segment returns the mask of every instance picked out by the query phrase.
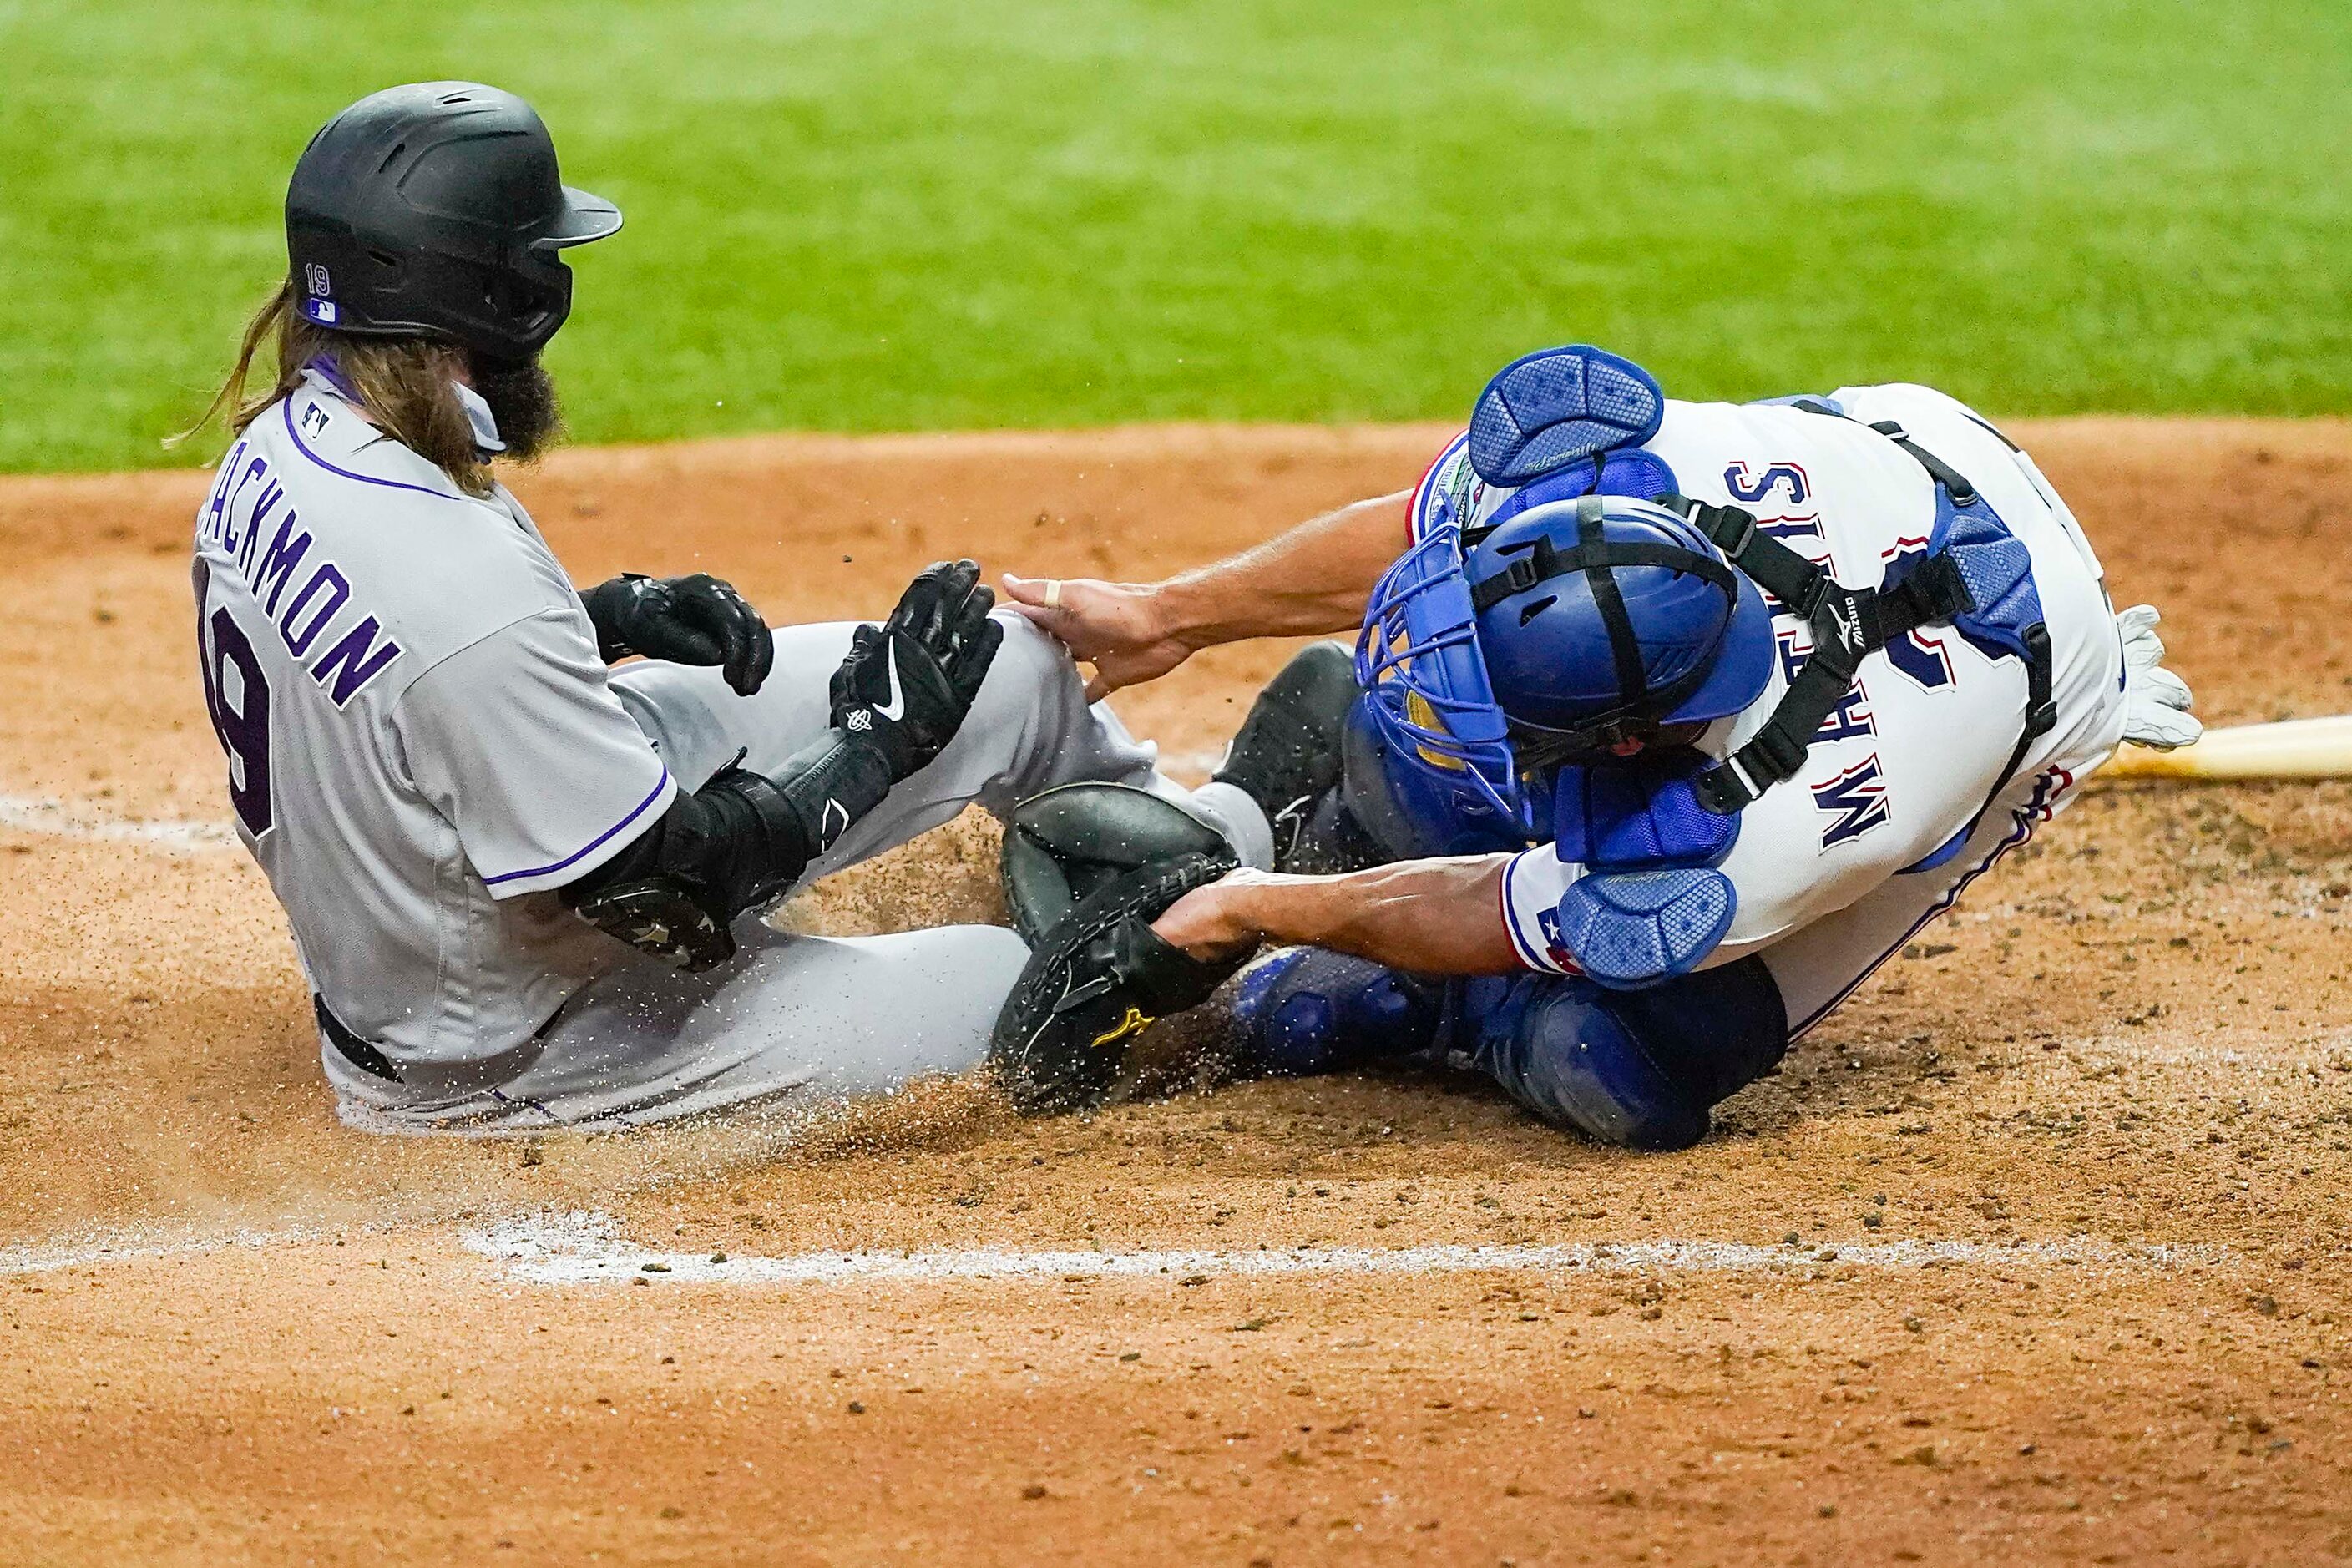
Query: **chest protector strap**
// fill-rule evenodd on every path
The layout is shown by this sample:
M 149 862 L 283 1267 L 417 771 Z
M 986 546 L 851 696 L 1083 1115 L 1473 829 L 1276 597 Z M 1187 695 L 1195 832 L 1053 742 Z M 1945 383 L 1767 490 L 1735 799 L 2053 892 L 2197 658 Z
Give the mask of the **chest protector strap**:
M 1978 604 L 1959 563 L 1948 547 L 1930 555 L 1893 588 L 1847 589 L 1798 552 L 1761 531 L 1753 514 L 1733 506 L 1712 506 L 1678 496 L 1665 496 L 1658 503 L 1681 513 L 1716 542 L 1733 564 L 1810 626 L 1815 647 L 1761 729 L 1723 763 L 1703 771 L 1693 781 L 1694 794 L 1706 810 L 1733 815 L 1801 769 L 1812 737 L 1852 687 L 1863 659 L 1902 636 L 1992 607 Z M 2029 692 L 2023 731 L 1987 803 L 2013 777 L 2032 741 L 2054 726 L 2053 658 L 2046 624 L 2038 617 L 2015 632 L 2016 645 L 2028 668 Z M 1970 482 L 1888 421 L 1870 426 L 1919 462 L 1954 509 L 1974 507 L 1979 495 Z M 1808 411 L 1839 417 L 1832 407 L 1798 404 Z
M 1864 658 L 1913 630 L 1947 622 L 1977 607 L 1956 563 L 1947 552 L 1932 555 L 1894 589 L 1846 588 L 1796 552 L 1760 531 L 1753 515 L 1738 508 L 1712 506 L 1677 496 L 1662 498 L 1660 504 L 1680 512 L 1716 542 L 1736 566 L 1811 626 L 1814 648 L 1762 728 L 1724 763 L 1701 772 L 1692 783 L 1698 802 L 1710 812 L 1732 816 L 1802 767 L 1812 737 L 1851 688 Z

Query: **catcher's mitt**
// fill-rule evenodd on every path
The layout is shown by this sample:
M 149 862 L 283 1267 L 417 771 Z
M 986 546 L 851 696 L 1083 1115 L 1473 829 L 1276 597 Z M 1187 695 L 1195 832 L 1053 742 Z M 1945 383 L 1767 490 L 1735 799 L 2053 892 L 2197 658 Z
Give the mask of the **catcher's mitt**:
M 1133 1037 L 1154 1019 L 1202 1003 L 1243 962 L 1200 962 L 1160 939 L 1150 924 L 1186 892 L 1223 878 L 1239 863 L 1223 837 L 1169 801 L 1127 785 L 1075 784 L 1045 793 L 1017 808 L 1005 834 L 1003 873 L 1008 906 L 1033 954 L 994 1026 L 989 1057 L 1008 1093 L 1024 1113 L 1049 1115 L 1097 1102 L 1117 1081 Z

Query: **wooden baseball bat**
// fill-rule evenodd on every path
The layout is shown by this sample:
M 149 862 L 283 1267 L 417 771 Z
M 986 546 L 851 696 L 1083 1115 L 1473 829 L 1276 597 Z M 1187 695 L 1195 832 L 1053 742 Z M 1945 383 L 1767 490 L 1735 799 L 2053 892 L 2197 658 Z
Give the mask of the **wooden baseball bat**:
M 2096 774 L 2101 778 L 2158 778 L 2211 780 L 2275 780 L 2352 777 L 2352 714 L 2210 730 L 2193 745 L 2168 752 L 2127 743 Z

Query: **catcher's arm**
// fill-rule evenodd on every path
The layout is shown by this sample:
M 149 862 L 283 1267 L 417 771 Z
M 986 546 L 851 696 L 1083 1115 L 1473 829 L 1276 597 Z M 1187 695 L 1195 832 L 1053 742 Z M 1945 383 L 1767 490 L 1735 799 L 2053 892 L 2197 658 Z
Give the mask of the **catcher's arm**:
M 1165 942 L 1196 958 L 1210 959 L 1249 951 L 1263 942 L 1319 947 L 1425 975 L 1507 974 L 1522 969 L 1501 917 L 1501 880 L 1508 855 L 1414 860 L 1341 876 L 1303 877 L 1242 869 L 1182 897 L 1151 928 Z
M 1202 647 L 1259 637 L 1320 635 L 1353 630 L 1360 624 L 1370 591 L 1398 553 L 1406 533 L 1403 514 L 1411 492 L 1401 492 L 1357 502 L 1296 526 L 1267 542 L 1156 584 L 1121 584 L 1092 579 L 1033 579 L 1006 574 L 1003 580 L 1007 604 L 1066 644 L 1076 657 L 1096 667 L 1087 691 L 1090 700 L 1166 674 Z

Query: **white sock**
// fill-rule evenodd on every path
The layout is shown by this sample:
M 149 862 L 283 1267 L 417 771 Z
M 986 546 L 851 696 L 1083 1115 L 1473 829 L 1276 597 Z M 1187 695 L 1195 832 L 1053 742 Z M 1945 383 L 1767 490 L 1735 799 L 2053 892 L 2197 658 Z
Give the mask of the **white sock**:
M 1196 811 L 1223 833 L 1244 865 L 1264 871 L 1274 868 L 1274 840 L 1271 826 L 1261 807 L 1245 791 L 1231 784 L 1213 781 L 1191 792 L 1191 801 Z

